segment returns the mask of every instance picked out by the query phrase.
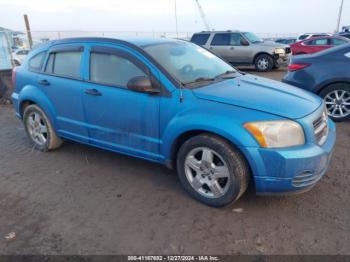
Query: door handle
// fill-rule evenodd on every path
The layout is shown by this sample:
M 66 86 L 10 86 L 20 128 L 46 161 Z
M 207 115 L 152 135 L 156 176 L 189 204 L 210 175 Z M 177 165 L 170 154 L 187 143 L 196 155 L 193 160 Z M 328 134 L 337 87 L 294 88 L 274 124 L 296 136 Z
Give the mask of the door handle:
M 96 89 L 86 89 L 85 92 L 86 94 L 96 96 L 100 96 L 103 94 Z
M 234 50 L 234 47 L 230 47 L 230 50 Z
M 38 83 L 41 85 L 45 85 L 46 86 L 50 85 L 50 82 L 48 80 L 44 79 L 43 80 L 39 80 Z

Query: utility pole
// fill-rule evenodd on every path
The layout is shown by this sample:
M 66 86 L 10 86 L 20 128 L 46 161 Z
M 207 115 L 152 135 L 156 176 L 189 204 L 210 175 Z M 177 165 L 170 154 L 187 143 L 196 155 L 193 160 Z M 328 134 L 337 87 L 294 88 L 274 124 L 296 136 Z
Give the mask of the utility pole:
M 343 6 L 344 0 L 341 0 L 341 2 L 339 10 L 337 23 L 336 32 L 339 32 L 341 18 Z
M 24 14 L 24 18 L 27 34 L 28 40 L 30 49 L 32 48 L 33 44 L 31 32 L 30 26 L 29 22 L 28 15 Z
M 175 6 L 175 21 L 176 33 L 177 39 L 178 37 L 178 26 L 177 11 L 177 0 L 174 0 Z

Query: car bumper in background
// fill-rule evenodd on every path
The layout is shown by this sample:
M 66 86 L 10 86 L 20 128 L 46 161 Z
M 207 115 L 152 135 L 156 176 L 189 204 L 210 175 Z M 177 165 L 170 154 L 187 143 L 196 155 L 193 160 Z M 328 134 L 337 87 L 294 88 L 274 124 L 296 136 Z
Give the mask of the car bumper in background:
M 329 133 L 326 142 L 321 146 L 314 144 L 307 144 L 300 146 L 284 149 L 245 148 L 250 158 L 250 162 L 254 175 L 255 185 L 257 194 L 286 194 L 303 192 L 311 188 L 326 172 L 329 165 L 336 138 L 335 124 L 329 120 Z
M 274 54 L 274 58 L 278 65 L 287 65 L 289 63 L 291 55 L 289 54 Z

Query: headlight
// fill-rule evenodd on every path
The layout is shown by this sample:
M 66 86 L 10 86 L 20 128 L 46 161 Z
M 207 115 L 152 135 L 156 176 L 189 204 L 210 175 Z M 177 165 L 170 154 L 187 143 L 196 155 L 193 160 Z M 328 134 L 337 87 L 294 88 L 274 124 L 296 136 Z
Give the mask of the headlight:
M 283 48 L 275 48 L 275 51 L 273 51 L 277 54 L 285 54 L 285 49 Z
M 257 140 L 261 147 L 268 148 L 277 148 L 294 146 L 301 145 L 305 144 L 305 138 L 303 130 L 301 126 L 297 123 L 293 121 L 287 120 L 281 121 L 266 121 L 246 123 L 244 126 L 253 136 Z

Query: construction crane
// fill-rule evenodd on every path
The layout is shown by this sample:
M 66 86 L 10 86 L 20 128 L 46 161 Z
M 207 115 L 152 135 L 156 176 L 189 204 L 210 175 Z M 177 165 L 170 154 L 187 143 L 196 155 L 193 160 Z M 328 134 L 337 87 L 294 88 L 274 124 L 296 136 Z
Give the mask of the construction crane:
M 196 3 L 200 14 L 202 20 L 205 27 L 207 31 L 210 31 L 210 27 L 207 19 L 202 7 L 199 2 L 199 0 L 195 0 Z

